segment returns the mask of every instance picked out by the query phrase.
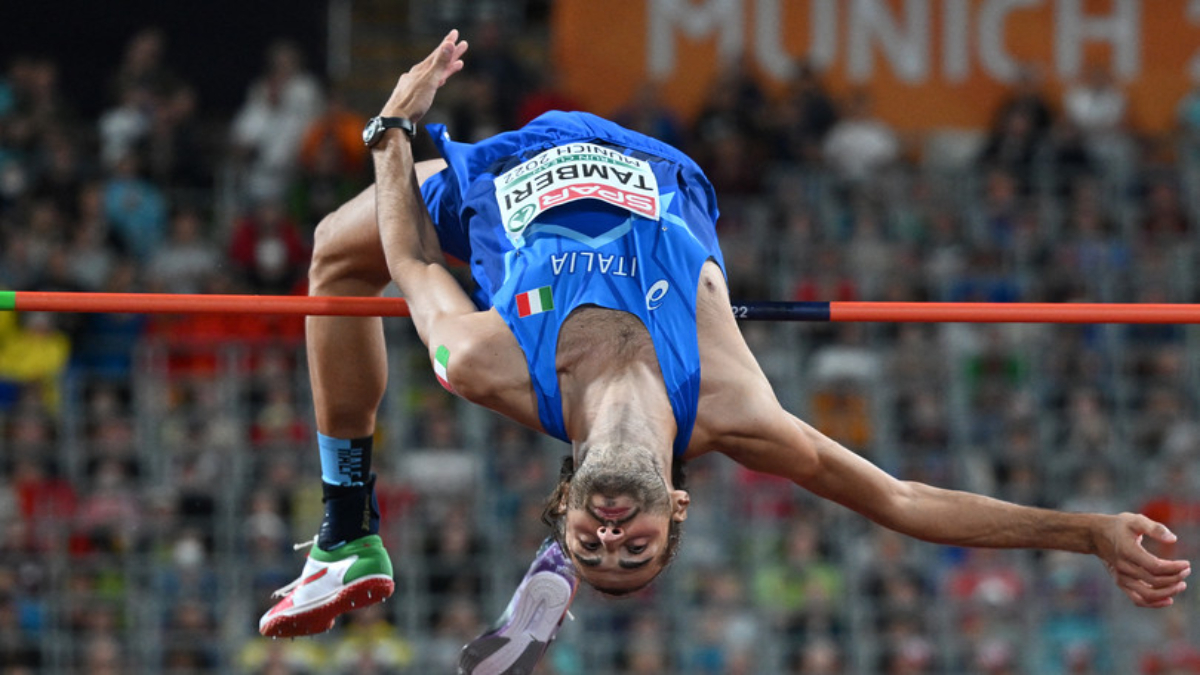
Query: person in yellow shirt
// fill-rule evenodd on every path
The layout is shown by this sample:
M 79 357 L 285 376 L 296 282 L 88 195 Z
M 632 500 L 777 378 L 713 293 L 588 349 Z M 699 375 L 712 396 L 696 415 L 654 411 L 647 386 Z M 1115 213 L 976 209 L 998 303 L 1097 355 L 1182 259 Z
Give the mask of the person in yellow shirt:
M 20 313 L 0 312 L 0 382 L 14 385 L 19 388 L 32 387 L 36 389 L 43 404 L 49 409 L 56 410 L 60 397 L 60 379 L 67 366 L 71 349 L 70 341 L 66 334 L 57 328 L 52 314 L 40 312 Z

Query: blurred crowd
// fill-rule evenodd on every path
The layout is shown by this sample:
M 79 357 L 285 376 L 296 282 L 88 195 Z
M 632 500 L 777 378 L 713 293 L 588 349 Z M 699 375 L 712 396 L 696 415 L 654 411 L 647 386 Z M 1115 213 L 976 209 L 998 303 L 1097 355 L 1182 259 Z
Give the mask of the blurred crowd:
M 256 619 L 302 564 L 290 544 L 311 538 L 321 516 L 301 318 L 0 313 L 0 673 L 446 673 L 461 647 L 501 610 L 544 533 L 537 515 L 565 448 L 460 403 L 432 385 L 424 355 L 400 321 L 388 323 L 393 378 L 381 418 L 380 496 L 386 539 L 397 561 L 397 601 L 349 615 L 335 631 L 318 639 L 278 643 L 257 638 Z M 684 120 L 658 100 L 656 82 L 645 82 L 613 119 L 684 149 L 705 167 L 722 201 L 721 233 L 733 295 L 741 299 L 839 300 L 1200 302 L 1200 89 L 1178 103 L 1178 132 L 1148 137 L 1132 127 L 1121 83 L 1099 66 L 1052 99 L 1038 70 L 1026 69 L 980 135 L 900 133 L 882 120 L 868 92 L 827 92 L 819 72 L 800 64 L 787 88 L 772 94 L 748 68 L 732 65 L 720 74 L 696 117 Z M 702 459 L 689 468 L 695 506 L 676 568 L 636 601 L 611 602 L 582 592 L 543 673 L 987 673 L 1200 673 L 1194 592 L 1178 608 L 1152 613 L 1130 609 L 1097 561 L 1083 556 L 946 549 L 906 540 L 774 481 Z M 272 43 L 241 107 L 228 119 L 206 113 L 201 93 L 171 67 L 169 35 L 150 27 L 130 37 L 99 119 L 79 117 L 58 76 L 69 61 L 18 55 L 0 73 L 0 288 L 14 290 L 303 294 L 314 228 L 321 218 L 372 180 L 360 131 L 372 110 L 355 110 L 345 90 L 312 71 L 292 42 Z M 1200 502 L 1193 473 L 1200 460 L 1200 334 L 1181 326 L 877 325 L 746 325 L 746 335 L 789 408 L 896 475 L 1042 506 L 1095 511 L 1143 510 L 1181 534 L 1172 556 L 1200 552 Z M 465 142 L 518 126 L 546 110 L 578 108 L 544 57 L 519 50 L 500 24 L 484 23 L 470 34 L 472 57 L 430 114 Z

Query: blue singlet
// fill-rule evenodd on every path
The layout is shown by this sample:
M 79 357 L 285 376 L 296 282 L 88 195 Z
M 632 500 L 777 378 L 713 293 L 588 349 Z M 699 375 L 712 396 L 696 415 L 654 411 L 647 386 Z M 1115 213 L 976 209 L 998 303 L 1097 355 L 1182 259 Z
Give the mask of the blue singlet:
M 694 426 L 699 395 L 700 369 L 696 324 L 696 294 L 701 267 L 709 259 L 724 267 L 714 227 L 718 214 L 713 188 L 696 163 L 675 148 L 587 113 L 548 112 L 517 131 L 503 133 L 475 144 L 452 142 L 441 124 L 428 127 L 449 167 L 421 186 L 444 252 L 469 263 L 477 287 L 472 296 L 480 310 L 495 306 L 523 349 L 537 398 L 541 423 L 548 433 L 568 443 L 555 364 L 560 327 L 577 306 L 591 305 L 624 311 L 639 317 L 650 333 L 677 424 L 674 452 L 677 457 L 686 450 Z M 597 189 L 633 201 L 648 182 L 657 181 L 658 219 L 592 196 L 547 207 L 527 222 L 528 211 L 504 211 L 501 201 L 521 200 L 540 188 L 547 205 L 560 194 L 596 194 Z M 509 192 L 503 187 L 528 171 L 527 192 Z M 613 190 L 587 182 L 586 176 L 606 178 Z M 621 161 L 642 166 L 639 179 Z M 558 165 L 535 173 L 541 163 Z

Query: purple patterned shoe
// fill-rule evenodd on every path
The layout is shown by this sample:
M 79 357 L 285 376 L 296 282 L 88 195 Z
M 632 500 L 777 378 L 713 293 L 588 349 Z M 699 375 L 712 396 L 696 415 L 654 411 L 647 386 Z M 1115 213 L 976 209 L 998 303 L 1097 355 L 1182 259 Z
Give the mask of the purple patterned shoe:
M 543 656 L 566 615 L 579 584 L 572 563 L 565 557 L 558 543 L 548 537 L 540 548 L 533 562 L 500 619 L 488 630 L 463 648 L 459 658 L 458 675 L 530 675 Z

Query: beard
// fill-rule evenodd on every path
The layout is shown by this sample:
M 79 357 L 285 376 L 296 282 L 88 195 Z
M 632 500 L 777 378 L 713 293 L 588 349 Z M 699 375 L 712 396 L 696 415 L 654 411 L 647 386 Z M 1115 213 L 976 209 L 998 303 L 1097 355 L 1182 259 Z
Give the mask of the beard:
M 661 472 L 648 452 L 626 447 L 622 448 L 592 449 L 577 469 L 571 482 L 568 503 L 571 508 L 586 509 L 590 496 L 598 494 L 610 498 L 627 496 L 633 499 L 641 511 L 653 513 L 669 511 L 670 501 L 669 493 Z

